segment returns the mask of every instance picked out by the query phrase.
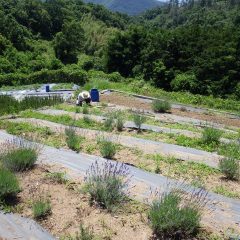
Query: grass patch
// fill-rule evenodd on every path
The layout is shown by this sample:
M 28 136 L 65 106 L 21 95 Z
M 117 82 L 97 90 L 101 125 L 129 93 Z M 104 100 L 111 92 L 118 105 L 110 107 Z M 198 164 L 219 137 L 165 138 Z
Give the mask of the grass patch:
M 35 125 L 28 123 L 20 122 L 0 121 L 0 128 L 5 130 L 10 134 L 21 136 L 27 139 L 34 140 L 53 147 L 59 148 L 64 146 L 63 141 L 62 141 L 60 136 L 50 130 L 50 128 L 46 127 L 36 127 Z
M 231 198 L 240 198 L 240 194 L 238 193 L 237 193 L 230 191 L 223 186 L 217 186 L 213 191 L 218 194 Z
M 38 112 L 32 111 L 21 112 L 21 116 L 25 118 L 33 118 L 45 120 L 57 123 L 62 124 L 69 126 L 73 126 L 82 128 L 98 130 L 103 130 L 104 128 L 104 124 L 97 122 L 93 120 L 89 122 L 84 121 L 84 119 L 82 119 L 74 120 L 73 118 L 68 115 L 64 115 L 56 116 L 44 114 Z
M 188 161 L 180 161 L 173 157 L 165 157 L 158 154 L 154 155 L 148 155 L 145 157 L 152 159 L 155 163 L 155 172 L 158 168 L 162 174 L 162 169 L 168 169 L 168 171 L 164 174 L 169 176 L 172 177 L 178 177 L 186 179 L 186 180 L 190 178 L 191 179 L 197 177 L 201 178 L 220 173 L 219 172 L 219 170 L 210 167 L 205 164 Z
M 90 194 L 90 203 L 106 209 L 109 211 L 113 211 L 117 208 L 122 204 L 127 201 L 128 197 L 129 172 L 129 170 L 124 164 L 114 163 L 107 161 L 99 165 L 97 160 L 86 173 L 84 191 Z

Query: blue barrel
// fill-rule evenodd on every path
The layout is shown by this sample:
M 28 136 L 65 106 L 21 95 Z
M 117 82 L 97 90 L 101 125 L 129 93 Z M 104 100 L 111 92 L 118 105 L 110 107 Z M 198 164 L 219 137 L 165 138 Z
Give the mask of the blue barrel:
M 99 91 L 96 89 L 91 89 L 90 94 L 92 103 L 93 102 L 99 102 L 100 98 L 99 95 Z
M 50 86 L 48 85 L 46 85 L 46 92 L 50 92 Z

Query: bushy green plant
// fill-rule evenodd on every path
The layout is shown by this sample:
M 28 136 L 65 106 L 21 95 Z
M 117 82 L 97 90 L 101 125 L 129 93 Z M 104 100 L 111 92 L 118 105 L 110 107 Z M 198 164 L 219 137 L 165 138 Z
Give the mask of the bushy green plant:
M 212 127 L 208 127 L 206 128 L 205 128 L 202 134 L 202 142 L 206 144 L 210 144 L 215 143 L 213 144 L 218 144 L 220 143 L 220 139 L 222 135 L 222 131 L 214 128 Z
M 8 169 L 12 171 L 18 172 L 27 170 L 33 167 L 36 162 L 37 161 L 40 149 L 38 145 L 20 138 L 15 138 L 13 139 L 5 142 L 5 143 L 1 145 L 0 160 L 1 161 L 3 166 Z
M 80 147 L 80 142 L 78 137 L 76 133 L 76 129 L 74 127 L 70 126 L 71 127 L 67 127 L 65 128 L 66 142 L 68 147 L 74 151 L 79 151 Z
M 14 197 L 20 192 L 20 188 L 18 180 L 14 174 L 8 170 L 0 168 L 0 201 L 4 201 L 5 200 L 9 197 Z
M 94 203 L 103 208 L 105 208 L 111 211 L 127 200 L 128 194 L 128 188 L 130 177 L 130 173 L 128 167 L 125 165 L 117 162 L 113 163 L 109 161 L 103 162 L 100 166 L 97 160 L 86 173 L 85 182 L 86 183 L 85 187 L 85 191 L 90 194 L 90 201 L 93 205 Z
M 158 100 L 154 100 L 152 103 L 152 108 L 154 112 L 160 113 L 164 113 L 170 110 L 171 110 L 171 105 L 168 101 Z
M 240 161 L 234 158 L 230 157 L 228 157 L 221 159 L 219 162 L 219 168 L 221 172 L 225 175 L 227 179 L 234 180 L 238 180 L 240 177 Z
M 165 193 L 155 200 L 153 202 L 149 211 L 149 216 L 151 223 L 152 228 L 155 234 L 161 239 L 184 239 L 190 236 L 194 236 L 197 232 L 200 226 L 201 215 L 199 209 L 195 204 L 188 202 L 184 202 L 184 197 L 182 197 L 180 193 L 171 192 L 169 193 Z
M 102 140 L 98 141 L 100 149 L 100 151 L 101 155 L 105 158 L 111 159 L 115 156 L 116 152 L 117 149 L 116 144 L 115 144 L 110 141 L 106 139 L 100 139 Z
M 146 117 L 144 115 L 136 113 L 133 114 L 133 119 L 134 123 L 137 128 L 138 133 L 139 132 L 141 131 L 141 127 L 144 122 L 146 121 Z
M 32 210 L 34 218 L 37 219 L 45 218 L 47 215 L 51 214 L 51 205 L 50 201 L 42 198 L 40 198 L 34 202 L 32 206 Z

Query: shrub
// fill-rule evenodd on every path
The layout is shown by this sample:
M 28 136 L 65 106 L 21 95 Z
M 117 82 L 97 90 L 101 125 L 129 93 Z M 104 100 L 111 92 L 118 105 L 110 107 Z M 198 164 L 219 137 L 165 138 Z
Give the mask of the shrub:
M 135 113 L 134 115 L 133 113 L 133 119 L 134 123 L 137 128 L 138 132 L 142 131 L 141 130 L 141 127 L 144 122 L 146 121 L 146 117 L 143 115 Z
M 105 158 L 111 159 L 115 156 L 116 152 L 116 145 L 113 143 L 105 139 L 103 139 L 99 141 L 100 151 L 101 155 Z
M 4 169 L 0 169 L 0 201 L 3 201 L 10 197 L 14 197 L 16 196 L 19 191 L 20 193 L 20 188 L 19 183 L 16 177 L 13 173 L 8 170 Z
M 33 203 L 32 209 L 34 218 L 37 219 L 45 218 L 45 217 L 51 213 L 51 205 L 49 200 L 46 200 L 41 198 L 39 199 Z
M 219 168 L 221 172 L 225 175 L 227 179 L 234 180 L 238 180 L 240 177 L 240 164 L 239 160 L 236 159 L 231 157 L 227 157 L 222 159 L 219 161 Z
M 32 168 L 36 162 L 40 151 L 40 147 L 38 145 L 20 138 L 14 138 L 13 140 L 7 141 L 3 144 L 2 143 L 0 157 L 3 166 L 8 169 L 12 171 L 18 172 L 27 170 Z
M 152 103 L 152 108 L 154 112 L 160 113 L 164 113 L 170 110 L 171 108 L 171 106 L 169 102 L 167 101 L 158 100 L 154 100 Z
M 207 197 L 204 191 L 202 189 L 195 193 L 191 193 L 190 198 L 183 195 L 183 193 L 170 191 L 172 192 L 164 193 L 156 198 L 153 202 L 149 211 L 149 216 L 154 233 L 161 239 L 188 239 L 189 236 L 193 236 L 197 233 L 200 226 L 201 214 L 201 209 L 206 203 L 205 198 Z
M 211 143 L 219 144 L 221 136 L 222 136 L 222 131 L 219 130 L 211 127 L 206 127 L 208 128 L 205 128 L 202 134 L 202 142 L 206 144 L 213 144 Z
M 80 144 L 79 139 L 76 133 L 76 129 L 74 127 L 70 126 L 70 127 L 65 128 L 66 142 L 68 147 L 74 151 L 79 151 L 80 147 Z
M 130 174 L 129 169 L 126 165 L 118 163 L 119 162 L 114 163 L 107 161 L 99 165 L 97 160 L 90 168 L 86 173 L 85 180 L 86 186 L 85 184 L 85 189 L 90 195 L 90 201 L 93 205 L 94 203 L 103 208 L 105 208 L 111 211 L 127 200 L 128 192 L 128 187 L 130 178 Z

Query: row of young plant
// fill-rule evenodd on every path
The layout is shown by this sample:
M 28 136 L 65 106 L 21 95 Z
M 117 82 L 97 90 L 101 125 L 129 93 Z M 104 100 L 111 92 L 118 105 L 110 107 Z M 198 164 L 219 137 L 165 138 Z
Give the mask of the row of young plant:
M 62 98 L 58 96 L 40 97 L 30 96 L 32 97 L 25 97 L 23 100 L 19 101 L 14 98 L 14 97 L 6 95 L 0 95 L 0 116 L 6 114 L 18 113 L 19 112 L 28 109 L 36 109 L 45 106 L 52 106 L 63 102 L 63 100 Z
M 229 153 L 229 155 L 219 160 L 219 168 L 222 173 L 226 178 L 227 179 L 232 180 L 236 180 L 236 181 L 240 180 L 240 161 L 235 155 L 234 157 L 234 153 Z M 117 145 L 110 141 L 109 139 L 105 138 L 99 138 L 97 142 L 99 145 L 100 152 L 102 156 L 103 157 L 109 159 L 113 159 L 117 152 Z M 80 147 L 80 141 L 79 137 L 76 132 L 76 128 L 72 127 L 67 127 L 65 130 L 66 139 L 68 147 L 71 149 L 75 151 L 79 151 Z M 206 128 L 204 132 L 203 133 L 202 140 L 206 143 L 218 142 L 220 134 L 219 134 L 218 130 L 210 128 Z M 142 122 L 142 115 L 135 115 L 136 121 Z
M 164 239 L 165 237 L 176 236 L 182 237 L 194 235 L 198 232 L 200 225 L 202 202 L 200 205 L 198 199 L 199 194 L 196 194 L 196 199 L 191 198 L 188 201 L 185 195 L 177 191 L 173 191 L 169 193 L 159 195 L 153 202 L 150 207 L 148 214 L 154 233 Z M 115 162 L 106 161 L 101 164 L 95 162 L 86 173 L 85 178 L 84 192 L 88 193 L 90 197 L 90 203 L 107 210 L 113 212 L 130 200 L 129 185 L 130 187 L 131 174 L 129 169 L 126 165 Z M 37 160 L 40 149 L 38 145 L 29 142 L 20 138 L 16 138 L 6 142 L 2 145 L 0 159 L 1 159 L 0 178 L 0 199 L 2 203 L 6 204 L 11 198 L 16 197 L 21 190 L 18 180 L 15 173 L 28 170 L 33 167 Z M 33 216 L 37 219 L 44 217 L 51 212 L 51 204 L 48 199 L 41 198 L 32 203 Z M 54 175 L 55 179 L 62 180 L 62 176 Z M 170 218 L 172 221 L 168 222 Z

